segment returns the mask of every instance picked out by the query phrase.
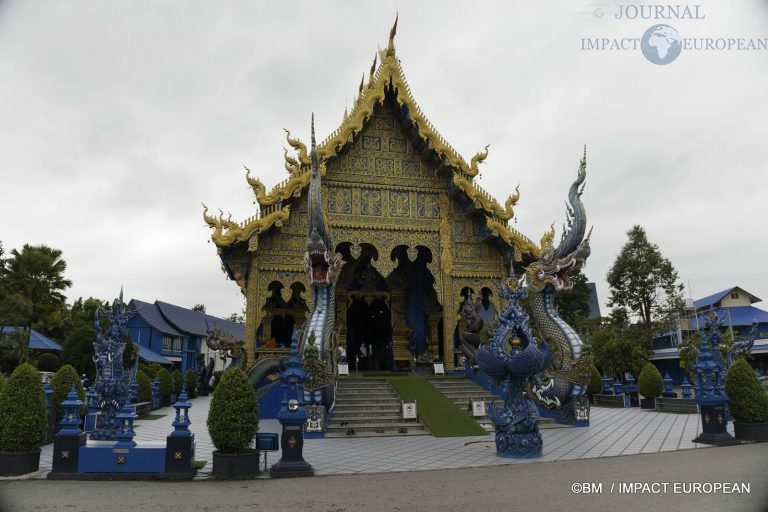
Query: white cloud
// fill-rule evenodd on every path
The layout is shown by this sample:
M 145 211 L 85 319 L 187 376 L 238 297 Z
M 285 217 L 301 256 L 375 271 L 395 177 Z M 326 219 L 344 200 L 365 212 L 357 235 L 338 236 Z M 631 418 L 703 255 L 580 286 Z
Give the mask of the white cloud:
M 584 200 L 594 233 L 587 275 L 597 282 L 602 303 L 608 298 L 604 277 L 633 224 L 641 224 L 699 297 L 737 284 L 762 297 L 768 295 L 768 276 L 757 270 L 768 254 L 758 223 L 766 189 L 768 110 L 766 51 L 689 51 L 667 66 L 652 65 L 637 51 L 581 51 L 581 38 L 637 38 L 655 21 L 600 18 L 579 13 L 589 7 L 568 2 L 384 2 L 363 5 L 346 2 L 83 2 L 6 2 L 0 3 L 0 61 L 5 65 L 0 87 L 0 151 L 2 240 L 7 250 L 28 243 L 45 243 L 63 250 L 73 287 L 69 295 L 111 298 L 123 284 L 129 297 L 164 300 L 184 306 L 205 303 L 212 314 L 228 315 L 243 308 L 237 285 L 224 279 L 199 202 L 242 219 L 256 212 L 241 164 L 245 164 L 270 187 L 283 179 L 284 126 L 307 141 L 310 112 L 315 112 L 320 139 L 337 127 L 378 47 L 384 46 L 396 11 L 400 14 L 396 46 L 415 98 L 441 134 L 466 158 L 492 143 L 480 183 L 502 201 L 520 183 L 517 228 L 536 241 L 553 221 L 559 230 L 564 218 L 564 201 L 584 144 L 588 144 L 589 172 Z M 756 0 L 733 5 L 699 1 L 706 20 L 667 20 L 684 37 L 768 37 L 768 7 Z

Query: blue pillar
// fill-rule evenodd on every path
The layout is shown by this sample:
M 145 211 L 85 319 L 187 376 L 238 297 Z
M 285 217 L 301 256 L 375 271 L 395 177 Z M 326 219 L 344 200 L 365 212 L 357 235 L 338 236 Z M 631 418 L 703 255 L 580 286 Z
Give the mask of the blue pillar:
M 185 383 L 179 397 L 179 400 L 172 405 L 176 412 L 173 423 L 174 431 L 167 437 L 166 444 L 165 473 L 180 473 L 194 475 L 196 471 L 195 464 L 195 449 L 194 434 L 188 429 L 191 422 L 189 415 L 189 410 L 193 405 L 188 401 L 187 388 Z
M 621 383 L 618 378 L 615 380 L 613 384 L 613 394 L 618 395 L 622 395 L 624 394 L 623 387 Z
M 677 398 L 677 394 L 673 388 L 673 380 L 666 371 L 663 380 L 664 386 L 664 390 L 662 393 L 662 397 Z
M 308 416 L 303 403 L 303 383 L 307 377 L 306 372 L 301 368 L 301 364 L 297 356 L 297 337 L 294 329 L 290 353 L 286 363 L 286 369 L 280 373 L 280 382 L 283 389 L 283 396 L 280 410 L 277 417 L 283 427 L 281 438 L 281 460 L 271 467 L 270 474 L 273 478 L 304 476 L 314 476 L 314 468 L 303 459 L 304 426 Z
M 629 399 L 629 403 L 630 407 L 640 407 L 639 398 L 639 393 L 638 388 L 636 384 L 636 380 L 630 372 L 627 377 L 626 393 L 627 393 Z
M 700 410 L 703 432 L 693 442 L 698 443 L 722 445 L 739 443 L 727 431 L 728 416 L 727 411 L 727 406 L 729 399 L 723 388 L 723 379 L 725 372 L 725 364 L 719 349 L 719 343 L 722 337 L 721 329 L 722 320 L 712 311 L 708 316 L 705 323 L 705 329 L 701 337 L 701 345 L 693 368 L 696 373 L 696 400 Z M 713 348 L 711 352 L 709 345 L 711 341 Z
M 605 373 L 601 380 L 602 386 L 602 394 L 607 395 L 612 395 L 613 393 L 611 386 L 611 378 L 606 374 Z
M 52 399 L 53 390 L 49 383 L 48 377 L 46 377 L 43 385 L 46 403 L 48 427 L 46 433 L 45 443 L 51 443 L 54 439 L 56 423 L 55 418 L 55 412 L 53 408 Z
M 84 430 L 87 432 L 91 432 L 96 428 L 100 411 L 98 402 L 100 397 L 93 386 L 86 392 L 86 397 L 87 411 L 84 423 Z
M 682 397 L 685 398 L 690 398 L 692 394 L 691 391 L 692 387 L 686 376 L 683 381 L 681 385 L 682 391 Z
M 83 404 L 78 397 L 74 382 L 66 398 L 61 404 L 64 410 L 64 416 L 60 422 L 61 426 L 54 439 L 54 448 L 52 468 L 52 473 L 77 473 L 80 448 L 86 444 L 86 434 L 80 428 L 80 409 Z

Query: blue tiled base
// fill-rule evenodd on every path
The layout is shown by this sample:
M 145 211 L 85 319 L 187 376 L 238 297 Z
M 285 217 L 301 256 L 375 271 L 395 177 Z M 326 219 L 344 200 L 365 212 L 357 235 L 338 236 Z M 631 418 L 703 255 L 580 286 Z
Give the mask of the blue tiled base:
M 165 471 L 165 444 L 144 445 L 122 450 L 114 448 L 115 442 L 111 441 L 89 441 L 87 445 L 81 448 L 79 454 L 78 473 L 161 473 Z

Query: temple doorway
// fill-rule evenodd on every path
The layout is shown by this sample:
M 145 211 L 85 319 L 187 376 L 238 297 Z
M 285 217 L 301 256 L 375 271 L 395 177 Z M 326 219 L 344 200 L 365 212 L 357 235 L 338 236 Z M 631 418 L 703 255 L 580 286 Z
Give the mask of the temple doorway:
M 378 294 L 350 295 L 351 302 L 347 312 L 347 349 L 348 359 L 353 369 L 361 371 L 365 370 L 386 371 L 393 370 L 391 320 L 391 313 L 387 303 L 387 292 Z

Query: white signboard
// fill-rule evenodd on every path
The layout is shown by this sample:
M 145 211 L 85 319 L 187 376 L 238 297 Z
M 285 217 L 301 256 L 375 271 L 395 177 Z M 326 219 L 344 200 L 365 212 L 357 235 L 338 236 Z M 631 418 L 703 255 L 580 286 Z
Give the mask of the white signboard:
M 349 367 L 347 363 L 339 363 L 338 366 L 338 374 L 341 375 L 349 375 Z
M 402 415 L 403 419 L 417 419 L 417 411 L 416 402 L 411 403 L 407 403 L 403 402 L 402 405 Z
M 470 405 L 469 403 L 468 409 L 471 413 L 473 417 L 485 417 L 485 402 L 481 400 L 470 400 Z
M 435 375 L 445 375 L 445 372 L 443 363 L 434 363 L 433 366 Z

